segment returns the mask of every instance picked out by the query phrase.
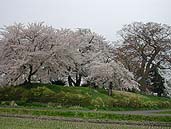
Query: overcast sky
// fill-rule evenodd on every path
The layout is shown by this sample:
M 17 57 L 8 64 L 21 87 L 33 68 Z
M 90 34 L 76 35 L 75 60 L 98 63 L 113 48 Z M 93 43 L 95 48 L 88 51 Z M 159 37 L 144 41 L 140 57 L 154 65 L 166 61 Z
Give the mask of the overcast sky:
M 117 40 L 116 32 L 121 29 L 124 24 L 128 24 L 137 21 L 148 22 L 150 21 L 162 23 L 171 24 L 171 0 L 0 0 L 0 27 L 3 27 L 3 25 L 9 25 L 15 22 L 20 22 L 24 23 L 33 22 L 38 22 L 43 21 L 47 24 L 57 28 L 89 28 L 96 32 L 101 34 L 105 36 L 109 40 Z

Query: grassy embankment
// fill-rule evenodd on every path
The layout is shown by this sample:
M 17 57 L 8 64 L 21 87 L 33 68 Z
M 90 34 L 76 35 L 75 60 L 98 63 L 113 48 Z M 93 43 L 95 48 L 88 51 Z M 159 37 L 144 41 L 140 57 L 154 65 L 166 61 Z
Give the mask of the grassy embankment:
M 25 87 L 27 86 L 22 86 L 10 87 L 0 88 L 0 99 L 1 105 L 13 105 L 14 101 L 18 106 L 45 107 L 61 108 L 80 109 L 84 109 L 82 110 L 89 109 L 87 110 L 92 109 L 115 110 L 127 110 L 148 109 L 156 109 L 171 108 L 171 99 L 160 97 L 143 95 L 135 93 L 133 93 L 122 91 L 118 91 L 114 90 L 112 96 L 108 96 L 106 91 L 103 89 L 94 89 L 87 87 L 66 87 L 54 85 L 42 84 L 32 84 L 32 85 Z

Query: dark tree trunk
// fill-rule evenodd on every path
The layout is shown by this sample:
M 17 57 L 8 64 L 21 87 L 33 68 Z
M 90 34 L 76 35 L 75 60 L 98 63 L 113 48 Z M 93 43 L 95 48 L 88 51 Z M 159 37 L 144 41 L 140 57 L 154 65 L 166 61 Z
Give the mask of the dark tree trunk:
M 80 86 L 81 84 L 82 75 L 80 74 L 76 74 L 76 81 L 75 86 Z
M 108 95 L 111 96 L 112 94 L 112 90 L 113 86 L 112 82 L 109 83 Z
M 82 75 L 80 74 L 76 74 L 76 77 L 75 82 L 69 74 L 68 78 L 68 82 L 69 86 L 80 86 L 81 84 Z
M 161 97 L 162 93 L 160 92 L 158 92 L 157 96 Z
M 68 78 L 68 82 L 69 86 L 75 86 L 75 83 L 69 74 Z
M 34 76 L 33 69 L 32 65 L 29 65 L 29 69 L 30 69 L 28 77 L 26 81 L 27 84 L 30 84 L 31 82 L 31 78 L 33 74 Z
M 157 93 L 157 96 L 161 97 L 164 92 L 165 87 L 164 84 L 164 78 L 162 78 L 158 71 L 157 67 L 156 69 L 153 70 L 153 77 L 152 79 L 153 85 L 152 84 L 153 88 L 152 88 L 154 93 Z
M 31 79 L 32 75 L 31 73 L 28 77 L 27 83 L 31 84 L 29 83 L 31 83 Z
M 70 75 L 68 77 L 68 82 L 69 86 L 73 86 L 72 83 L 72 79 Z
M 147 81 L 147 78 L 146 77 L 142 77 L 138 82 L 141 86 L 140 85 L 140 90 L 144 92 L 148 91 L 148 85 L 146 81 Z

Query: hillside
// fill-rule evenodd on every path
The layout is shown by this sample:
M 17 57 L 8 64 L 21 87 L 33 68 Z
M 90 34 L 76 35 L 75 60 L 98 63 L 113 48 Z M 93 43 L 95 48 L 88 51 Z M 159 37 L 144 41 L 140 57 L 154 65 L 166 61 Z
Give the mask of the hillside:
M 52 107 L 59 108 L 63 107 L 70 108 L 98 109 L 113 110 L 125 110 L 144 109 L 152 109 L 171 108 L 171 99 L 153 96 L 142 95 L 140 94 L 122 91 L 119 91 L 113 90 L 113 94 L 112 96 L 108 96 L 106 91 L 103 89 L 94 89 L 87 87 L 67 87 L 54 85 L 44 84 L 34 84 L 26 86 L 5 87 L 1 87 L 0 90 L 0 97 L 1 105 L 21 106 L 44 107 Z

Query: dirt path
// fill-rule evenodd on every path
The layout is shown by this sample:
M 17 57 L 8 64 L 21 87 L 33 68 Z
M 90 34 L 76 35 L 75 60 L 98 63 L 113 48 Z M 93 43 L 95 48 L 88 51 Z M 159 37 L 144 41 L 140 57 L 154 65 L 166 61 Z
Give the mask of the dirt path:
M 79 112 L 87 112 L 102 113 L 117 114 L 123 114 L 138 115 L 146 115 L 150 116 L 148 115 L 153 116 L 171 116 L 171 114 L 165 114 L 167 113 L 162 114 L 162 112 L 170 111 L 171 113 L 171 109 L 165 109 L 163 110 L 143 110 L 129 111 L 102 111 L 90 110 L 86 111 L 84 110 L 65 110 L 65 111 L 69 111 L 73 112 L 71 111 L 76 112 L 74 111 Z M 64 111 L 62 110 L 60 109 L 59 111 Z
M 140 115 L 147 115 L 160 116 L 171 116 L 171 114 L 162 114 L 162 112 L 170 111 L 171 113 L 171 109 L 166 109 L 168 110 L 146 110 L 132 111 L 115 111 L 112 113 L 123 114 L 127 114 Z

